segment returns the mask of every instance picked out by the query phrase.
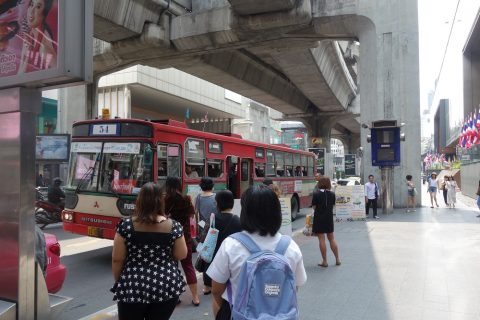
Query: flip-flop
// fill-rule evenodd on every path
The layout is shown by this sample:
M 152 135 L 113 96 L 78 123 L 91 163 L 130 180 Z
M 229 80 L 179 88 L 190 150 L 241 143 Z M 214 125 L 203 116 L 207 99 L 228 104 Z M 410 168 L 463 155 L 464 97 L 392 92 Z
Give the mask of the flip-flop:
M 203 291 L 203 295 L 210 295 L 211 294 L 211 290 L 207 291 Z
M 336 266 L 340 266 L 341 264 L 341 262 L 336 262 Z
M 323 264 L 319 263 L 318 266 L 326 268 L 327 266 L 328 268 L 328 264 L 326 263 L 321 263 Z

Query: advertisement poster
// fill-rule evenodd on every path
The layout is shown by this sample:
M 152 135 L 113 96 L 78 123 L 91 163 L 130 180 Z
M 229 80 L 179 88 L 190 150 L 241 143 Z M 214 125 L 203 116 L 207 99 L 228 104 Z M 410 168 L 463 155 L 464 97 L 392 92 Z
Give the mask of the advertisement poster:
M 364 185 L 354 185 L 356 186 L 352 186 L 352 212 L 351 216 L 353 220 L 361 220 L 366 219 L 365 204 L 365 198 Z
M 336 221 L 349 220 L 352 218 L 352 186 L 338 186 L 335 190 L 336 200 Z
M 326 149 L 324 148 L 309 148 L 308 151 L 313 153 L 316 155 L 316 159 L 317 163 L 316 162 L 317 168 L 317 172 L 323 174 L 325 174 L 325 157 Z
M 354 186 L 337 186 L 335 191 L 336 197 L 336 221 L 343 221 L 362 220 L 366 218 L 365 211 L 365 206 L 364 185 L 356 185 Z
M 279 198 L 280 203 L 281 207 L 282 217 L 282 221 L 281 226 L 279 232 L 284 235 L 288 235 L 290 236 L 292 235 L 292 231 L 291 210 L 291 203 L 290 198 Z
M 58 43 L 58 0 L 2 0 L 0 3 L 0 78 L 55 68 L 57 67 Z
M 346 154 L 344 158 L 345 164 L 345 176 L 356 176 L 356 155 L 352 154 Z
M 47 135 L 43 136 L 36 136 L 36 160 L 49 160 L 68 161 L 69 157 L 69 149 L 70 137 L 67 135 Z

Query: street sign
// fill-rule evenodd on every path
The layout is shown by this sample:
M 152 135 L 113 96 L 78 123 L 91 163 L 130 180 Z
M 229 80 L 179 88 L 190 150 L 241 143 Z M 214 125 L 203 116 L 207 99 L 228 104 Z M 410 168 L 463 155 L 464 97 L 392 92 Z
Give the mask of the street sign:
M 354 154 L 346 154 L 344 159 L 345 163 L 345 176 L 356 176 L 356 155 Z
M 317 171 L 318 173 L 325 174 L 325 159 L 326 149 L 324 148 L 309 148 L 308 151 L 314 153 L 316 156 L 316 161 Z
M 311 141 L 312 143 L 312 145 L 321 145 L 323 143 L 323 139 L 318 137 L 312 137 Z

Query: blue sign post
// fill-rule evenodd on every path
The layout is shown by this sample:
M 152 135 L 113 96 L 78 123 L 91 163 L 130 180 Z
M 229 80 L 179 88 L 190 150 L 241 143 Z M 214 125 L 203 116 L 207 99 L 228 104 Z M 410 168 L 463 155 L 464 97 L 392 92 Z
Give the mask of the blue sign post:
M 400 149 L 400 142 L 404 140 L 404 136 L 401 132 L 396 120 L 383 120 L 373 122 L 370 128 L 371 134 L 367 137 L 367 141 L 371 143 L 371 150 L 372 166 L 379 166 L 381 169 L 381 189 L 382 209 L 383 213 L 393 213 L 393 194 L 392 190 L 393 180 L 393 168 L 400 165 L 401 158 Z

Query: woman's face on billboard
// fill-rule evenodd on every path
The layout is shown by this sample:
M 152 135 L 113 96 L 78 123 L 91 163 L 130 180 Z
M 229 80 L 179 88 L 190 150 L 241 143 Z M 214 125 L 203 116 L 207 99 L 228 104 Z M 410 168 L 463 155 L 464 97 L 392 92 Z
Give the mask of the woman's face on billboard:
M 29 24 L 31 28 L 37 28 L 41 26 L 43 24 L 44 18 L 43 14 L 45 6 L 45 1 L 43 0 L 30 0 L 30 4 L 28 8 L 28 11 L 27 15 L 28 23 Z

